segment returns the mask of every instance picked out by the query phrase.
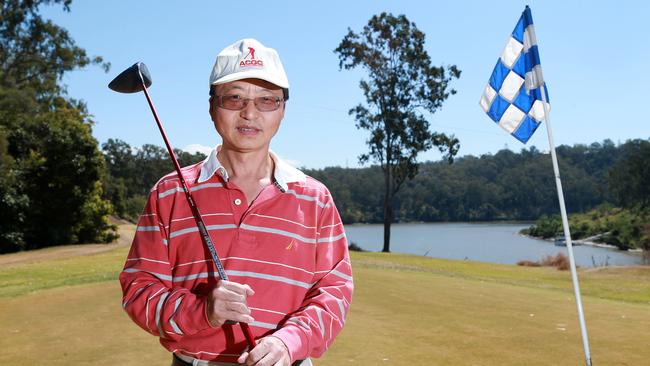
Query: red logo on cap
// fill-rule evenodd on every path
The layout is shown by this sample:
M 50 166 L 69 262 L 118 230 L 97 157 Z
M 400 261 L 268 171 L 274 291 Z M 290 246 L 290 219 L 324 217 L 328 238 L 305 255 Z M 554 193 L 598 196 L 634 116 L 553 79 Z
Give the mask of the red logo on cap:
M 249 51 L 247 55 L 244 58 L 244 60 L 240 61 L 240 67 L 263 67 L 263 62 L 260 60 L 256 60 L 255 57 L 255 49 L 251 47 L 248 47 Z

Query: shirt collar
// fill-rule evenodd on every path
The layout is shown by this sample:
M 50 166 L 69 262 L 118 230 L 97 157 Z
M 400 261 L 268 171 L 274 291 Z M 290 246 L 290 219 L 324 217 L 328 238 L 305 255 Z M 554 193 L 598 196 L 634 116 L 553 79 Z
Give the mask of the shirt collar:
M 270 150 L 269 153 L 275 164 L 274 173 L 273 173 L 275 183 L 281 187 L 284 193 L 288 190 L 288 183 L 301 182 L 305 182 L 306 178 L 305 174 L 290 165 Z M 202 183 L 208 180 L 216 173 L 220 175 L 226 182 L 229 180 L 228 172 L 219 161 L 217 157 L 217 153 L 220 149 L 222 145 L 217 145 L 211 152 L 202 163 L 199 177 L 197 181 L 198 183 Z

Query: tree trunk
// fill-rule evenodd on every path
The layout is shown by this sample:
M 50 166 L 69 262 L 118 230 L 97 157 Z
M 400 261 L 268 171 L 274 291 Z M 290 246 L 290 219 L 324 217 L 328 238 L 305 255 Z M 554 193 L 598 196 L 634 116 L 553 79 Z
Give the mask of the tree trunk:
M 383 247 L 382 252 L 389 253 L 390 251 L 390 233 L 392 217 L 391 216 L 392 210 L 391 205 L 389 201 L 385 201 L 384 206 L 384 243 Z
M 391 180 L 390 173 L 390 168 L 388 168 L 385 174 L 385 186 L 384 209 L 384 242 L 382 252 L 390 253 L 390 229 L 392 218 L 392 203 L 391 188 L 390 184 Z

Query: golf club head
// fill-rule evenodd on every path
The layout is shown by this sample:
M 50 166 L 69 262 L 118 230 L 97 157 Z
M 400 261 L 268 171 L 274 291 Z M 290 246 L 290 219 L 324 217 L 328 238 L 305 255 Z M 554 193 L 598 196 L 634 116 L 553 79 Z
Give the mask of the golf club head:
M 151 76 L 145 64 L 141 62 L 136 62 L 134 65 L 126 69 L 111 81 L 108 86 L 111 89 L 117 92 L 124 93 L 135 93 L 143 90 L 143 83 L 148 88 L 152 83 Z

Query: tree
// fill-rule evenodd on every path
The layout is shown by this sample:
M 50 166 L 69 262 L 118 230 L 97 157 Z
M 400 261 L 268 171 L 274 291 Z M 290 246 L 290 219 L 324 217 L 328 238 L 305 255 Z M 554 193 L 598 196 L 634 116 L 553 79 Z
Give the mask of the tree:
M 104 198 L 110 200 L 115 210 L 116 216 L 136 222 L 146 202 L 146 199 L 151 188 L 160 178 L 174 169 L 166 149 L 155 145 L 146 144 L 139 148 L 133 148 L 127 143 L 118 139 L 109 139 L 102 147 L 106 164 L 106 174 L 102 181 L 104 189 Z M 206 156 L 201 153 L 192 154 L 175 148 L 175 153 L 180 165 L 185 166 L 204 160 Z
M 390 252 L 390 227 L 392 220 L 392 209 L 395 196 L 404 182 L 414 178 L 418 171 L 417 155 L 421 152 L 426 151 L 436 145 L 450 164 L 459 149 L 459 141 L 453 136 L 429 131 L 429 123 L 421 112 L 435 113 L 450 94 L 456 94 L 449 86 L 451 79 L 460 77 L 460 71 L 453 65 L 446 68 L 432 66 L 430 57 L 424 48 L 425 35 L 403 15 L 395 16 L 385 13 L 372 17 L 359 35 L 348 28 L 348 33 L 335 50 L 339 57 L 339 67 L 347 69 L 361 67 L 367 71 L 369 80 L 361 80 L 360 85 L 366 98 L 367 106 L 360 104 L 348 112 L 356 118 L 356 128 L 370 130 L 370 136 L 367 141 L 370 151 L 358 157 L 362 164 L 372 160 L 382 167 L 384 178 L 384 200 L 383 204 L 384 224 L 384 252 Z
M 104 63 L 102 58 L 97 56 L 92 58 L 87 56 L 85 50 L 77 46 L 66 30 L 48 20 L 44 20 L 39 13 L 39 8 L 44 5 L 61 4 L 65 11 L 70 11 L 71 0 L 43 0 L 17 1 L 13 0 L 1 2 L 0 29 L 0 84 L 13 88 L 18 88 L 36 93 L 40 101 L 47 99 L 60 98 L 65 91 L 65 86 L 59 82 L 64 73 L 93 64 L 100 64 L 107 72 L 111 64 Z M 47 103 L 41 105 L 47 108 Z
M 7 132 L 0 125 L 0 253 L 5 252 L 11 252 L 19 250 L 24 243 L 24 235 L 21 225 L 24 221 L 24 212 L 28 202 L 27 196 L 18 193 L 16 188 L 16 176 L 14 172 L 15 161 L 8 151 Z
M 469 155 L 454 159 L 454 164 L 450 165 L 443 161 L 420 163 L 417 177 L 405 183 L 395 199 L 393 221 L 399 222 L 480 221 L 503 220 L 535 220 L 544 215 L 555 215 L 559 210 L 549 155 L 530 147 L 518 153 L 503 149 L 495 154 L 484 154 L 478 157 Z M 587 211 L 611 201 L 599 192 L 605 192 L 609 189 L 604 178 L 622 155 L 622 150 L 630 148 L 627 144 L 616 146 L 607 141 L 592 144 L 586 158 L 573 159 L 584 152 L 584 146 L 561 146 L 563 153 L 558 156 L 565 181 L 565 192 L 571 192 L 567 197 L 567 209 L 570 214 Z M 376 164 L 365 168 L 327 168 L 316 170 L 305 170 L 305 173 L 325 183 L 334 197 L 339 197 L 341 218 L 345 224 L 358 223 L 383 223 L 382 200 L 383 186 L 375 183 L 383 179 L 382 168 Z M 650 223 L 648 219 L 639 216 L 639 222 Z M 650 217 L 650 210 L 646 210 L 645 217 Z M 650 241 L 650 231 L 647 236 Z
M 609 172 L 609 181 L 610 187 L 619 204 L 625 207 L 632 207 L 637 205 L 644 209 L 650 207 L 650 140 L 635 139 L 626 142 L 622 147 L 623 153 L 619 161 L 617 161 Z
M 83 49 L 77 46 L 66 30 L 39 16 L 39 8 L 44 5 L 59 4 L 68 12 L 71 0 L 37 0 L 33 1 L 3 1 L 0 6 L 0 162 L 2 169 L 0 176 L 0 210 L 2 217 L 0 228 L 0 253 L 60 244 L 111 241 L 115 236 L 113 226 L 108 223 L 108 215 L 111 211 L 110 203 L 102 199 L 101 176 L 104 169 L 103 158 L 91 133 L 92 121 L 84 103 L 68 97 L 61 79 L 65 73 L 92 64 L 100 64 L 106 69 L 110 66 L 97 57 L 89 58 Z
M 131 146 L 119 139 L 109 139 L 106 143 L 102 144 L 102 149 L 104 156 L 106 168 L 106 172 L 104 178 L 102 179 L 104 198 L 110 200 L 113 206 L 115 214 L 119 217 L 133 219 L 143 209 L 139 206 L 134 213 L 129 212 L 129 197 L 133 196 L 134 191 L 138 191 L 136 183 L 134 179 L 137 175 L 136 163 Z

